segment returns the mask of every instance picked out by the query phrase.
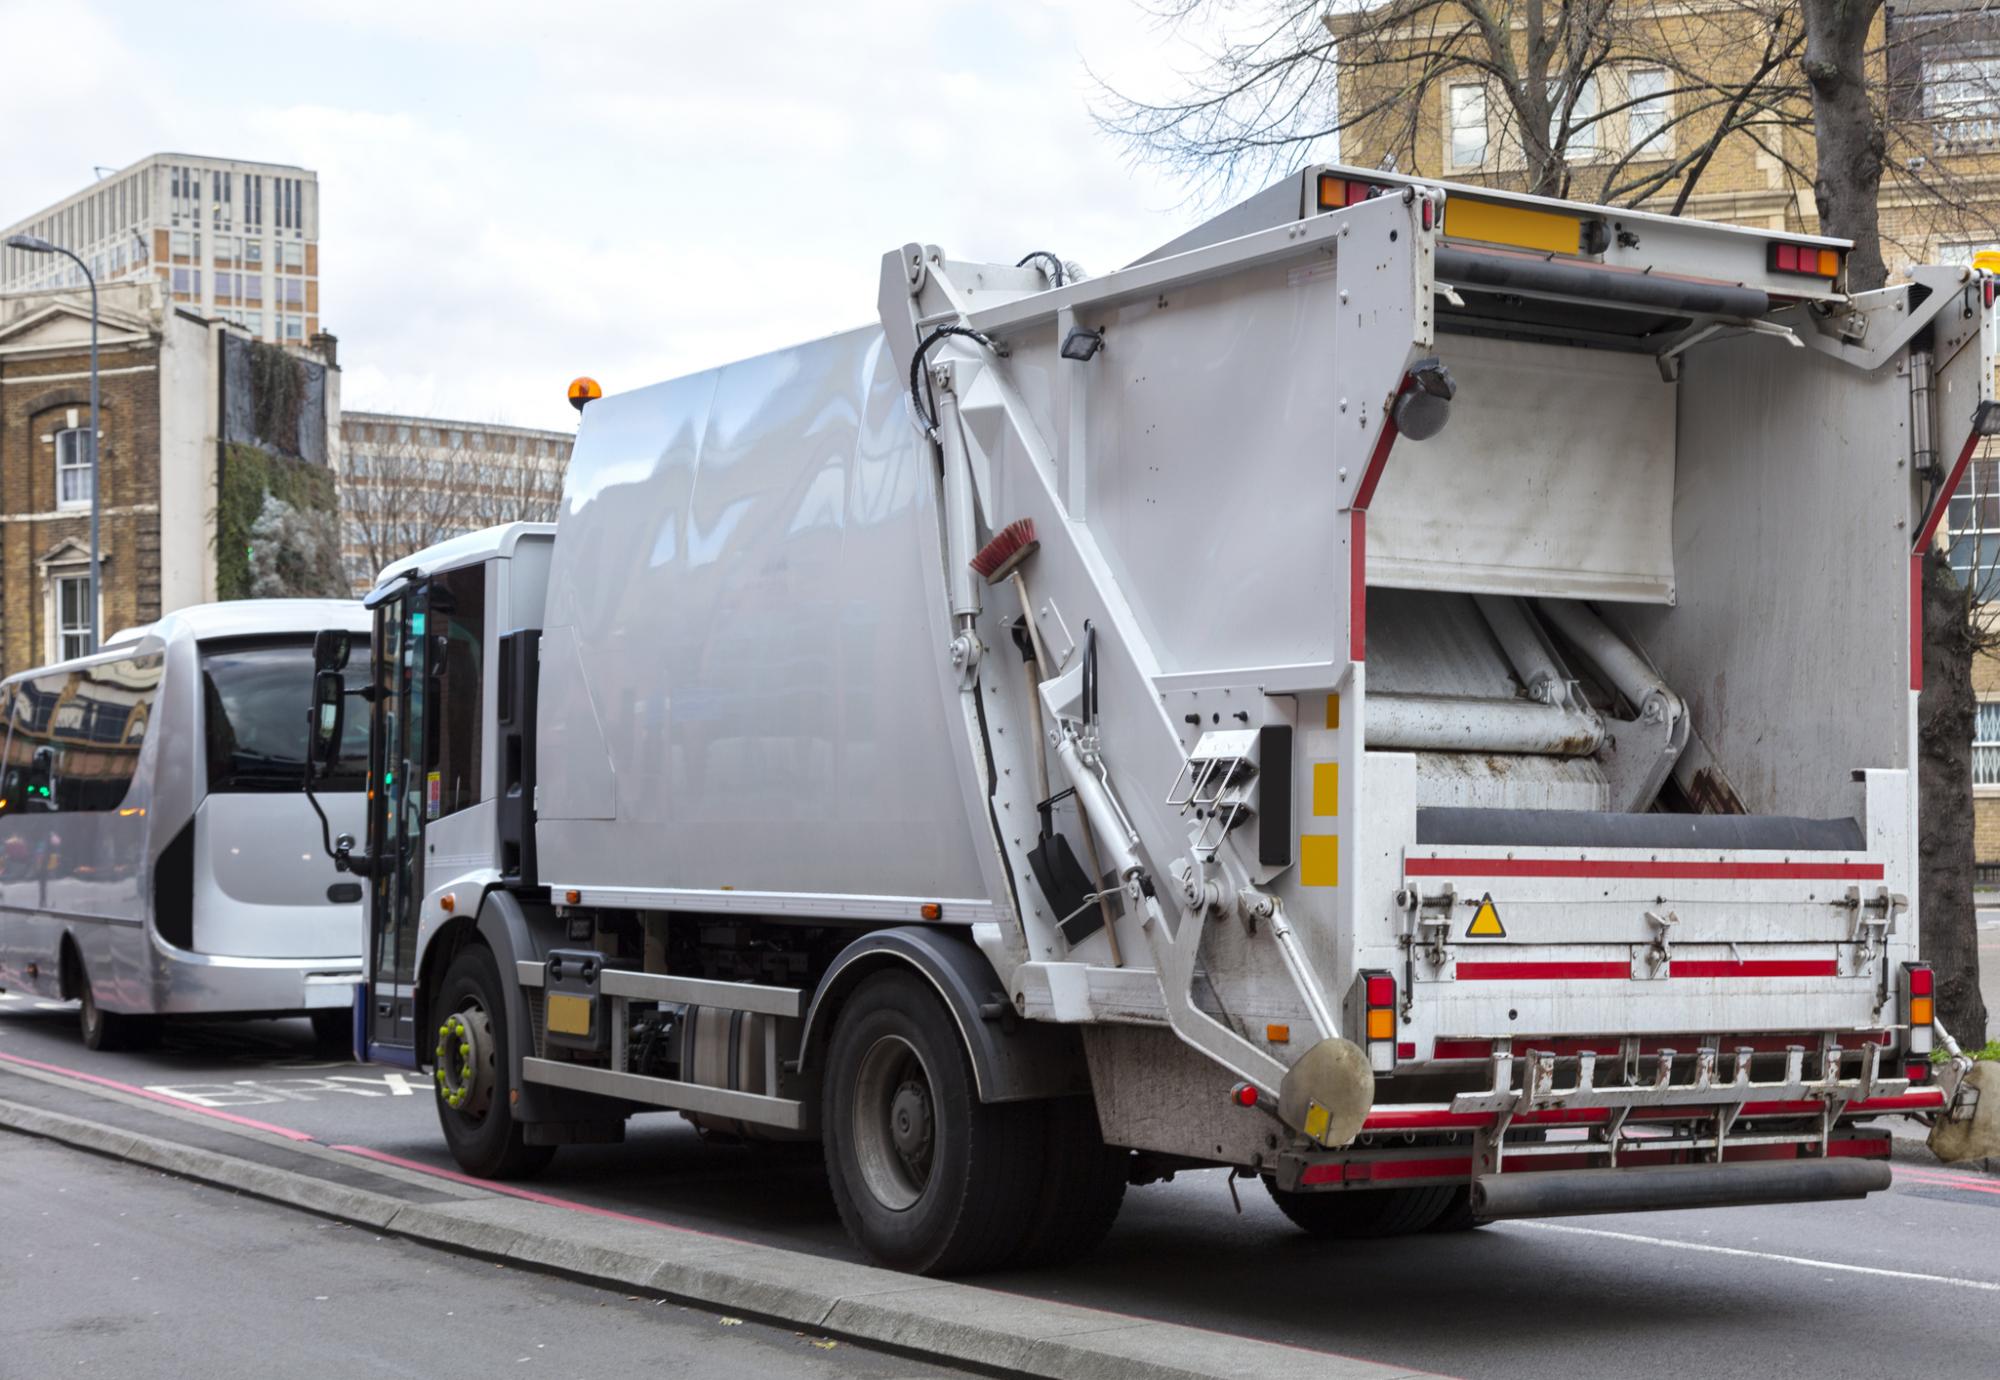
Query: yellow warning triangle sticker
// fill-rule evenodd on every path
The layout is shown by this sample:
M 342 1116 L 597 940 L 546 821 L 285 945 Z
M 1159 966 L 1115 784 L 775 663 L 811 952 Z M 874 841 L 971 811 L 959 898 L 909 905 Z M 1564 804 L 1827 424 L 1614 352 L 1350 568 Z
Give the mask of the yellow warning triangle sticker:
M 1466 933 L 1467 937 L 1485 937 L 1504 938 L 1506 934 L 1491 895 L 1487 893 L 1483 897 Z

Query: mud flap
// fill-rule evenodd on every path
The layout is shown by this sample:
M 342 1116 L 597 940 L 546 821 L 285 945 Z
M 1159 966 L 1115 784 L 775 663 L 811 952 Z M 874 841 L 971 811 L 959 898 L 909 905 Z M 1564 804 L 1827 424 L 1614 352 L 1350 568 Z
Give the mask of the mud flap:
M 1978 1061 L 1960 1080 L 1951 1105 L 1934 1123 L 1928 1139 L 1929 1147 L 1940 1160 L 1949 1163 L 2000 1156 L 2000 1063 Z

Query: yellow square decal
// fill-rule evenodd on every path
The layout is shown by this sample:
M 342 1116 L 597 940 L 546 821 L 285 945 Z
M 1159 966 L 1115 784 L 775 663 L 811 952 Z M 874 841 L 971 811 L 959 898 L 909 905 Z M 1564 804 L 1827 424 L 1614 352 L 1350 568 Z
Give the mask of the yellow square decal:
M 1337 762 L 1313 763 L 1312 780 L 1312 813 L 1321 816 L 1338 816 L 1338 788 L 1339 770 Z
M 590 998 L 572 994 L 555 993 L 548 995 L 546 1003 L 546 1026 L 550 1032 L 579 1037 L 589 1037 L 592 1027 L 593 1003 Z
M 1300 882 L 1306 886 L 1335 886 L 1338 882 L 1338 835 L 1303 835 L 1301 839 L 1300 864 Z
M 1308 1137 L 1316 1142 L 1323 1143 L 1329 1128 L 1330 1118 L 1330 1111 L 1316 1101 L 1309 1101 L 1303 1128 Z

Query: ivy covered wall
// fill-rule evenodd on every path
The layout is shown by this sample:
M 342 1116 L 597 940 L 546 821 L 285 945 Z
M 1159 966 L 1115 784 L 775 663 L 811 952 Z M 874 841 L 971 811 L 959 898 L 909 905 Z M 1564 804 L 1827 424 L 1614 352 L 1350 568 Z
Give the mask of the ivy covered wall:
M 217 503 L 217 596 L 224 600 L 280 595 L 343 594 L 336 572 L 328 588 L 321 588 L 318 532 L 323 526 L 337 533 L 338 509 L 334 474 L 327 462 L 326 366 L 269 344 L 233 335 L 224 337 L 222 417 L 223 442 Z M 257 542 L 297 544 L 297 534 L 305 534 L 306 551 L 257 552 Z M 273 570 L 288 572 L 274 587 Z

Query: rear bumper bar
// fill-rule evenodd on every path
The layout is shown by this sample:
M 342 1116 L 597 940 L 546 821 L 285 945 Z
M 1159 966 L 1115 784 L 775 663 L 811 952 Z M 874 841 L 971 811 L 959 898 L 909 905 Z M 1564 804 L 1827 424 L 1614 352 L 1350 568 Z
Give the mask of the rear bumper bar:
M 1856 1199 L 1890 1186 L 1891 1166 L 1880 1160 L 1842 1158 L 1780 1162 L 1675 1165 L 1655 1168 L 1582 1169 L 1475 1177 L 1471 1187 L 1471 1207 L 1479 1216 L 1495 1220 L 1553 1216 Z

